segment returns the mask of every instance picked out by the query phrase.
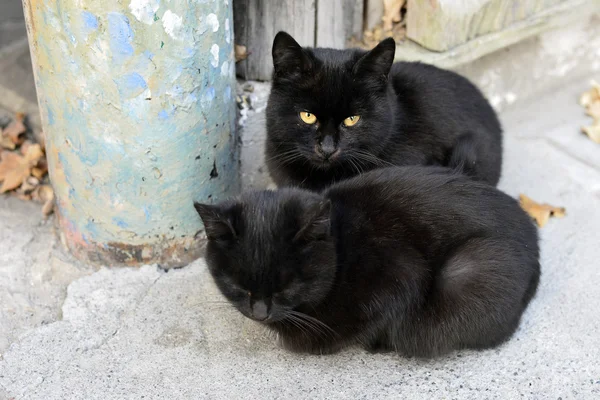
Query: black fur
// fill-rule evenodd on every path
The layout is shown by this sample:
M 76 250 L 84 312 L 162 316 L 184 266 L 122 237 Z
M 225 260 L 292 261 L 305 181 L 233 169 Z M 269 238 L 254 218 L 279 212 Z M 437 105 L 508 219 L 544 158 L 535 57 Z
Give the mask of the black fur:
M 392 64 L 395 51 L 394 39 L 386 39 L 369 52 L 356 49 L 345 50 L 301 48 L 289 34 L 280 31 L 275 37 L 273 47 L 274 74 L 267 110 L 267 163 L 271 176 L 279 186 L 298 186 L 318 191 L 335 182 L 378 167 L 393 165 L 438 165 L 462 168 L 463 172 L 495 186 L 500 178 L 502 157 L 502 130 L 496 114 L 478 89 L 463 77 L 455 73 L 424 64 L 403 62 Z M 304 110 L 312 113 L 319 119 L 315 125 L 308 125 L 301 120 L 298 114 Z M 326 160 L 320 146 L 325 142 L 329 147 L 332 143 L 339 152 Z M 343 119 L 354 115 L 360 116 L 359 122 L 351 127 L 343 126 Z
M 219 205 L 196 205 L 208 233 L 207 262 L 216 283 L 227 299 L 247 317 L 259 320 L 278 333 L 285 347 L 300 352 L 329 353 L 351 344 L 359 344 L 372 351 L 393 350 L 405 355 L 429 357 L 462 348 L 483 349 L 498 345 L 510 338 L 518 325 L 521 315 L 536 291 L 540 273 L 537 229 L 515 200 L 494 188 L 442 167 L 393 167 L 374 170 L 334 185 L 322 195 L 301 189 L 287 189 L 247 193 Z

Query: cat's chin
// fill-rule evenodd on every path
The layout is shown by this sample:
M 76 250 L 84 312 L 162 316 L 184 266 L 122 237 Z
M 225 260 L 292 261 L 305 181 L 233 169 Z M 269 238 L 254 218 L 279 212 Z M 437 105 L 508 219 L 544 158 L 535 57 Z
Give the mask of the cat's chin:
M 311 161 L 313 166 L 318 169 L 326 171 L 331 169 L 335 167 L 336 164 L 338 164 L 337 159 L 333 160 L 317 159 L 312 159 Z

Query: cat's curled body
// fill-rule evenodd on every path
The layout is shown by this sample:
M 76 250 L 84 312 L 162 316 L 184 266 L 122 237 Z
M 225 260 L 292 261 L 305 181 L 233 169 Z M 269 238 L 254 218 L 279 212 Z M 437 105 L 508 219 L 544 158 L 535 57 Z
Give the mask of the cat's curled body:
M 216 283 L 227 299 L 246 316 L 260 321 L 277 332 L 284 346 L 298 352 L 329 353 L 357 343 L 370 350 L 393 350 L 405 355 L 428 357 L 463 348 L 485 349 L 506 341 L 518 326 L 521 315 L 536 291 L 540 274 L 537 230 L 515 200 L 492 187 L 440 167 L 392 167 L 371 171 L 335 185 L 321 195 L 301 189 L 287 189 L 247 193 L 219 205 L 196 205 L 208 234 L 207 263 Z
M 502 129 L 496 114 L 479 90 L 465 78 L 453 72 L 416 62 L 398 62 L 393 64 L 395 44 L 393 39 L 386 39 L 369 52 L 357 49 L 340 50 L 317 48 L 302 48 L 287 33 L 281 32 L 274 38 L 273 51 L 274 71 L 267 112 L 266 162 L 271 176 L 278 186 L 296 186 L 319 191 L 333 183 L 372 169 L 392 165 L 435 165 L 456 167 L 478 180 L 496 185 L 500 177 L 502 158 Z M 310 113 L 309 124 L 301 118 L 302 111 Z M 347 117 L 358 116 L 347 127 Z

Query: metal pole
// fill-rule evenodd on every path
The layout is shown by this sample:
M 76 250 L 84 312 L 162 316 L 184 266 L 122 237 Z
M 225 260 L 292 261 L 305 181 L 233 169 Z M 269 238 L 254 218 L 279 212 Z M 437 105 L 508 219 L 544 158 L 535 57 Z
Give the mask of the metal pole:
M 201 230 L 201 222 L 192 204 L 193 200 L 216 201 L 239 191 L 238 139 L 235 128 L 235 85 L 233 49 L 232 3 L 226 0 L 23 0 L 52 183 L 56 194 L 61 238 L 75 256 L 82 260 L 102 265 L 157 263 L 167 266 L 181 266 L 199 257 L 202 243 L 193 237 Z

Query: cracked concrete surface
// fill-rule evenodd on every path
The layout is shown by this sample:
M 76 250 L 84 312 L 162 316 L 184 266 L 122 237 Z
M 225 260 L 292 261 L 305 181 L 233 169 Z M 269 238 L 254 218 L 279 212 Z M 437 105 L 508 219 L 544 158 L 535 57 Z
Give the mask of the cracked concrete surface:
M 92 272 L 92 268 L 75 262 L 58 250 L 52 222 L 43 219 L 39 204 L 26 202 L 2 194 L 0 198 L 0 354 L 23 332 L 33 327 L 53 322 L 60 316 L 60 308 L 65 298 L 67 285 L 75 279 Z
M 600 300 L 600 248 L 597 244 L 597 231 L 600 226 L 600 147 L 578 131 L 588 120 L 576 99 L 588 85 L 586 78 L 501 114 L 505 129 L 505 163 L 500 187 L 514 197 L 523 192 L 537 200 L 567 207 L 567 217 L 553 220 L 541 230 L 543 275 L 539 289 L 512 341 L 496 349 L 481 352 L 463 351 L 435 360 L 411 360 L 393 354 L 373 355 L 356 348 L 331 356 L 295 355 L 278 348 L 274 339 L 260 326 L 240 315 L 223 301 L 201 260 L 179 270 L 164 272 L 150 265 L 139 269 L 103 269 L 70 283 L 62 309 L 62 319 L 46 325 L 23 329 L 0 359 L 0 398 L 33 399 L 154 399 L 199 398 L 214 399 L 249 398 L 365 398 L 548 399 L 600 399 L 600 316 L 595 308 Z M 244 136 L 244 152 L 259 152 L 263 141 L 260 113 L 250 112 Z M 246 185 L 260 187 L 269 183 L 264 170 L 247 169 Z M 19 243 L 26 243 L 31 234 L 23 233 Z

